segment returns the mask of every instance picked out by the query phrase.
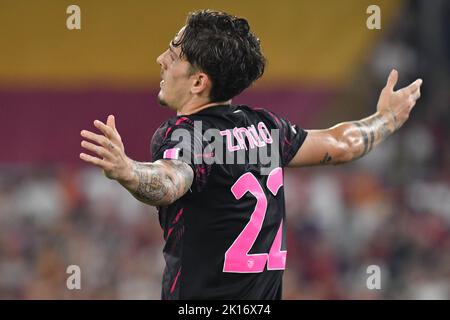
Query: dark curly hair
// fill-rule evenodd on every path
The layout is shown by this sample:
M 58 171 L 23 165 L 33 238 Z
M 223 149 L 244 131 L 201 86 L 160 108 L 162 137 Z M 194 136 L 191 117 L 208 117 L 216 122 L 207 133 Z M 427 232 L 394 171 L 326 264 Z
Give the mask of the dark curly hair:
M 265 59 L 261 51 L 259 40 L 251 31 L 247 20 L 223 12 L 208 10 L 200 10 L 189 14 L 183 36 L 176 42 L 171 42 L 174 47 L 181 47 L 181 57 L 185 57 L 188 62 L 196 69 L 206 73 L 212 81 L 212 88 L 210 94 L 210 101 L 216 102 L 229 100 L 240 93 L 248 87 L 264 73 Z

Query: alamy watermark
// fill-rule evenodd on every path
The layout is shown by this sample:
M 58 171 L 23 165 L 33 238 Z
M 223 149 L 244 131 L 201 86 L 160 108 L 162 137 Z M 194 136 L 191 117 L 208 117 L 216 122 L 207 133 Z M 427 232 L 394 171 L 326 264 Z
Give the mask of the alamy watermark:
M 369 290 L 373 290 L 375 289 L 380 290 L 381 288 L 381 270 L 379 266 L 377 265 L 371 265 L 367 267 L 366 273 L 370 275 L 367 279 L 366 281 L 366 285 Z
M 194 121 L 193 131 L 183 128 L 178 128 L 173 131 L 170 138 L 174 142 L 178 142 L 173 148 L 169 149 L 164 152 L 163 158 L 168 159 L 181 159 L 184 161 L 195 164 L 253 164 L 259 166 L 261 175 L 268 175 L 274 169 L 280 166 L 280 136 L 279 129 L 273 129 L 269 130 L 262 120 L 259 124 L 246 127 L 235 127 L 231 129 L 220 130 L 216 128 L 210 128 L 204 131 L 202 121 Z
M 367 18 L 366 23 L 366 25 L 369 30 L 373 30 L 375 29 L 380 30 L 381 28 L 381 10 L 379 6 L 377 5 L 371 5 L 367 7 L 366 13 L 371 15 Z
M 72 30 L 81 30 L 81 10 L 79 6 L 72 4 L 67 7 L 66 13 L 71 15 L 66 18 L 66 25 L 67 29 Z M 369 5 L 366 10 L 366 13 L 371 15 L 366 19 L 366 25 L 369 30 L 375 30 L 373 29 L 381 30 L 381 8 L 377 5 Z
M 81 28 L 81 10 L 79 6 L 77 5 L 69 5 L 66 10 L 66 13 L 71 15 L 67 17 L 66 21 L 66 25 L 67 29 L 72 30 L 80 30 Z
M 72 290 L 81 290 L 81 268 L 77 265 L 69 265 L 66 270 L 66 273 L 70 275 L 67 279 L 66 281 L 66 285 L 67 289 Z

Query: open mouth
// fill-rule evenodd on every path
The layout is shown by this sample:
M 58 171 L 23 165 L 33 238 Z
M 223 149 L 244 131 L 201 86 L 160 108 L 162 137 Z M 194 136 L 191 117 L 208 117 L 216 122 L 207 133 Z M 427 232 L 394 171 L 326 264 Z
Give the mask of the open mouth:
M 164 81 L 163 79 L 160 83 L 160 87 L 162 87 L 164 85 Z

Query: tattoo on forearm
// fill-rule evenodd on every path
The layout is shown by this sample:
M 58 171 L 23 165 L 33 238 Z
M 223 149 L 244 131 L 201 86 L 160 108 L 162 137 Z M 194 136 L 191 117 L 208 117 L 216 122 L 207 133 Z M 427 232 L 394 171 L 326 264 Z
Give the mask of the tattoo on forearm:
M 138 179 L 138 186 L 134 194 L 138 199 L 144 202 L 148 202 L 159 201 L 168 194 L 169 191 L 167 186 L 163 180 L 162 174 L 153 169 L 146 165 L 139 163 L 134 163 L 134 171 Z
M 374 116 L 367 118 L 363 120 L 353 122 L 353 124 L 357 126 L 362 138 L 363 142 L 363 149 L 358 157 L 361 157 L 368 153 L 377 145 L 386 139 L 390 135 L 395 131 L 395 119 L 394 114 L 392 114 L 394 123 L 393 122 L 394 129 L 391 129 L 389 121 L 383 116 L 378 114 Z
M 367 152 L 370 152 L 373 148 L 373 144 L 375 140 L 375 135 L 374 130 L 369 130 L 369 144 Z M 366 127 L 370 127 L 371 126 L 370 123 L 366 123 L 365 121 L 361 121 Z
M 325 164 L 329 163 L 332 159 L 333 158 L 329 155 L 328 151 L 324 156 L 323 160 L 320 161 L 321 164 Z
M 136 190 L 130 192 L 140 201 L 150 204 L 161 203 L 171 203 L 183 195 L 189 188 L 192 182 L 193 176 L 193 172 L 186 163 L 175 160 L 171 160 L 164 163 L 164 165 L 158 165 L 134 162 L 134 172 L 137 178 L 138 182 Z
M 369 148 L 370 143 L 369 140 L 366 130 L 366 129 L 361 123 L 357 122 L 353 123 L 358 127 L 362 137 L 363 137 L 364 150 L 363 151 L 361 156 L 366 154 L 366 153 L 370 151 Z

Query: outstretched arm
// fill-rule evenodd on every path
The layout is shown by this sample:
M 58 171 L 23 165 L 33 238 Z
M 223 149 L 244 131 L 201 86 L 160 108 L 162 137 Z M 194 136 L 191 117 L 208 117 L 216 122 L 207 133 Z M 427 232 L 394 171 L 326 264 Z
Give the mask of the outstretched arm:
M 344 122 L 324 130 L 308 130 L 308 134 L 303 144 L 288 166 L 291 167 L 345 163 L 359 158 L 369 153 L 372 149 L 383 141 L 402 126 L 408 118 L 410 113 L 416 102 L 420 97 L 420 88 L 423 80 L 419 79 L 406 87 L 394 92 L 395 85 L 398 79 L 398 72 L 393 69 L 388 78 L 387 83 L 381 92 L 377 106 L 377 112 L 369 117 L 356 121 Z
M 98 120 L 94 121 L 94 124 L 104 135 L 99 135 L 84 129 L 81 133 L 82 137 L 96 143 L 95 144 L 85 140 L 80 143 L 82 147 L 96 154 L 98 157 L 93 156 L 83 153 L 80 154 L 80 158 L 103 169 L 104 173 L 108 178 L 116 180 L 130 192 L 136 199 L 147 204 L 157 206 L 169 205 L 185 194 L 192 184 L 193 178 L 193 171 L 191 167 L 184 162 L 177 160 L 159 160 L 152 163 L 144 163 L 135 161 L 126 156 L 121 138 L 115 126 L 114 116 L 109 116 L 106 124 Z

